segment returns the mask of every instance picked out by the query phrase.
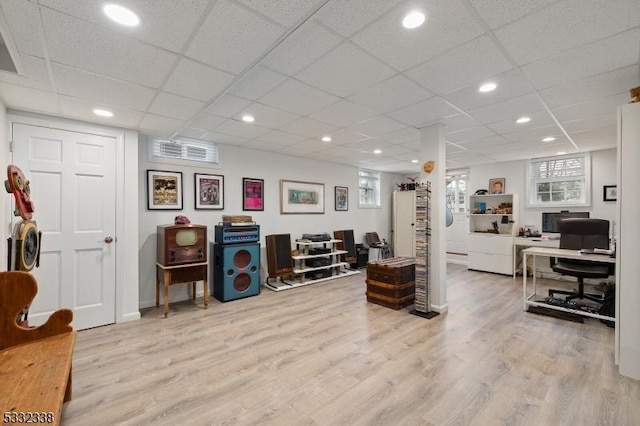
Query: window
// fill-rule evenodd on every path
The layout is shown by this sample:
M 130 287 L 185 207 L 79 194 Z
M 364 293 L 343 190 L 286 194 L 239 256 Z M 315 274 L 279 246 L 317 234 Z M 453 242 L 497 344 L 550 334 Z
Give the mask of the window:
M 211 165 L 219 165 L 219 155 L 218 146 L 215 142 L 182 138 L 171 140 L 156 138 L 152 138 L 149 143 L 149 161 L 167 162 L 175 164 L 183 163 L 187 164 L 194 161 L 208 163 Z
M 578 154 L 534 159 L 530 160 L 529 175 L 529 193 L 528 200 L 530 206 L 553 206 L 590 205 L 590 156 L 587 152 Z
M 380 207 L 380 174 L 379 172 L 362 169 L 358 169 L 359 193 L 359 207 Z
M 456 170 L 447 172 L 446 178 L 447 184 L 446 188 L 447 202 L 447 206 L 452 213 L 466 213 L 468 210 L 468 195 L 467 191 L 469 178 L 469 174 L 468 170 Z

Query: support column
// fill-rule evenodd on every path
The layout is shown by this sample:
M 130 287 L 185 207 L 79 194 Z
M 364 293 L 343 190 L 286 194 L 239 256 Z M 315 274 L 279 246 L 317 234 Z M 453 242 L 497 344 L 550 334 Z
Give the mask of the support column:
M 431 270 L 431 301 L 433 311 L 443 313 L 448 310 L 447 297 L 446 244 L 446 179 L 445 174 L 446 168 L 445 155 L 446 151 L 445 138 L 445 126 L 439 123 L 420 129 L 421 141 L 420 158 L 423 165 L 428 161 L 434 161 L 434 169 L 429 173 L 425 172 L 421 165 L 421 172 L 420 181 L 431 181 L 431 212 L 432 228 L 431 245 L 431 258 L 429 263 Z

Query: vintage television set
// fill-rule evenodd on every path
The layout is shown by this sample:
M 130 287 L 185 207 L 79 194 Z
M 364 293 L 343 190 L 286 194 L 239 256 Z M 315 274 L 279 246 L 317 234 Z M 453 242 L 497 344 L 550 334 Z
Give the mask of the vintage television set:
M 180 265 L 207 261 L 207 227 L 204 225 L 188 224 L 170 224 L 157 226 L 157 262 L 164 266 Z
M 576 212 L 563 211 L 559 212 L 554 212 L 542 213 L 542 233 L 560 233 L 560 224 L 561 220 L 571 218 L 589 218 L 589 212 Z

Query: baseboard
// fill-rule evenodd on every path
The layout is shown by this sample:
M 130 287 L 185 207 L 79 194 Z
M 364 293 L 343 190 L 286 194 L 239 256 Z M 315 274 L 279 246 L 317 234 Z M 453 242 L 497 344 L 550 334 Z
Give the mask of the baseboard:
M 120 319 L 115 322 L 120 323 L 121 323 L 139 320 L 141 319 L 141 315 L 139 311 L 135 311 L 137 312 L 126 313 L 128 314 L 123 315 Z M 155 300 L 153 303 L 154 303 L 155 306 Z
M 453 259 L 446 259 L 447 264 L 448 263 L 460 265 L 466 266 L 468 265 L 467 261 L 463 260 Z

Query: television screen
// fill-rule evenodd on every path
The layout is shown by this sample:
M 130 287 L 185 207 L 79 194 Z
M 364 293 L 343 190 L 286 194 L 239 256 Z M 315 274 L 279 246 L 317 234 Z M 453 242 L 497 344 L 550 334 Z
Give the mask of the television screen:
M 561 233 L 559 228 L 561 220 L 571 218 L 589 218 L 589 212 L 575 212 L 561 211 L 563 212 L 547 213 L 542 212 L 542 233 Z

